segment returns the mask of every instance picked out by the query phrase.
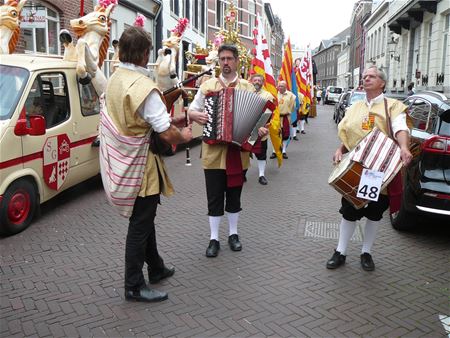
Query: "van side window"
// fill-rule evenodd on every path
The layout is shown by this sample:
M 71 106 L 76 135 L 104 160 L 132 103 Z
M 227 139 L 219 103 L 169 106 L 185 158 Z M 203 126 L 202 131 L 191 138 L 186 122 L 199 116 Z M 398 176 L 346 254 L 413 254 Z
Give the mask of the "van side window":
M 69 118 L 70 114 L 70 108 L 66 82 L 64 74 L 60 73 L 41 73 L 36 78 L 33 83 L 29 94 L 26 100 L 25 105 L 27 116 L 35 114 L 41 115 L 45 118 L 47 130 L 63 122 Z
M 100 105 L 99 98 L 91 82 L 90 84 L 85 85 L 79 84 L 80 100 L 81 112 L 83 116 L 87 116 L 99 114 L 100 110 Z

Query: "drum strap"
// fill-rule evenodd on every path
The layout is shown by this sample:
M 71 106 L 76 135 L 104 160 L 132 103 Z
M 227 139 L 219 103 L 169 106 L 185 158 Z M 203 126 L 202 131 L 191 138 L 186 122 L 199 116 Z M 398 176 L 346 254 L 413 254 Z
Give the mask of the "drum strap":
M 386 121 L 387 125 L 388 135 L 392 140 L 396 141 L 394 136 L 389 112 L 386 98 L 384 98 L 384 105 L 386 117 Z
M 394 213 L 400 210 L 402 199 L 403 188 L 402 179 L 402 171 L 400 170 L 394 178 L 389 184 L 387 188 L 389 197 L 390 214 Z M 389 137 L 396 142 L 396 140 L 393 134 L 392 126 L 386 98 L 385 97 L 384 101 L 386 120 Z

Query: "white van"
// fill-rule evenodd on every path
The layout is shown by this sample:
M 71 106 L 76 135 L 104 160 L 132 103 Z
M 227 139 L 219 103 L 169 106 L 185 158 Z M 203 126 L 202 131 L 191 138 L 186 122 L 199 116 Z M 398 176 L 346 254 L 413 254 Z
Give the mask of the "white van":
M 82 85 L 78 83 L 76 73 L 76 62 L 63 61 L 61 57 L 48 57 L 33 55 L 14 54 L 0 56 L 0 87 L 2 91 L 0 108 L 0 234 L 7 235 L 18 233 L 28 226 L 39 209 L 40 204 L 52 198 L 66 189 L 99 173 L 99 149 L 94 142 L 98 136 L 99 114 L 100 109 L 98 97 L 92 85 Z
M 344 92 L 344 88 L 342 87 L 332 86 L 328 86 L 326 90 L 325 98 L 325 102 L 323 103 L 327 104 L 331 102 L 334 103 L 335 103 L 339 102 L 339 98 L 342 93 Z

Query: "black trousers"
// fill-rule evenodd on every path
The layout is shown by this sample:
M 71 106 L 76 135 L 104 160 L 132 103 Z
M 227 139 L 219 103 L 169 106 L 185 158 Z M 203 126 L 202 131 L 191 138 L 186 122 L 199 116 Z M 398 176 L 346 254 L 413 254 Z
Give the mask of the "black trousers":
M 389 208 L 389 197 L 386 195 L 380 194 L 378 201 L 373 201 L 369 202 L 366 206 L 360 209 L 354 208 L 352 204 L 342 197 L 341 200 L 341 207 L 339 211 L 342 214 L 343 218 L 349 221 L 355 221 L 360 220 L 363 216 L 373 221 L 377 221 L 381 220 L 384 212 L 386 210 Z
M 224 215 L 224 210 L 230 213 L 235 213 L 242 210 L 240 200 L 242 189 L 242 187 L 227 188 L 227 180 L 226 171 L 221 169 L 204 169 L 205 177 L 208 205 L 208 216 L 220 216 Z
M 266 140 L 262 141 L 261 142 L 261 152 L 255 155 L 258 161 L 259 160 L 266 160 L 267 158 L 267 153 L 268 141 Z
M 163 259 L 159 255 L 157 248 L 155 226 L 154 221 L 156 214 L 157 206 L 160 200 L 160 194 L 143 197 L 137 197 L 134 206 L 132 214 L 129 220 L 129 226 L 126 240 L 125 257 L 125 290 L 138 290 L 145 285 L 145 281 L 142 269 L 145 261 L 147 263 L 149 271 L 159 271 L 163 269 L 164 265 Z

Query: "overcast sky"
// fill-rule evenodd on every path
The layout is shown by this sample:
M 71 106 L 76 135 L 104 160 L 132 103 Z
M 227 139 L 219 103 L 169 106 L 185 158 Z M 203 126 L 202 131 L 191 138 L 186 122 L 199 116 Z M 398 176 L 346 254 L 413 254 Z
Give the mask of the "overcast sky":
M 301 48 L 306 47 L 309 43 L 312 50 L 318 46 L 321 40 L 331 38 L 342 31 L 350 25 L 350 20 L 354 4 L 357 0 L 269 0 L 274 14 L 280 17 L 286 39 L 290 35 L 291 43 Z

